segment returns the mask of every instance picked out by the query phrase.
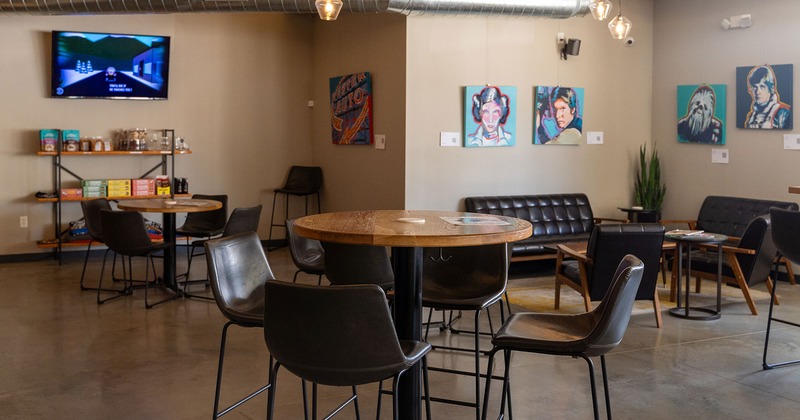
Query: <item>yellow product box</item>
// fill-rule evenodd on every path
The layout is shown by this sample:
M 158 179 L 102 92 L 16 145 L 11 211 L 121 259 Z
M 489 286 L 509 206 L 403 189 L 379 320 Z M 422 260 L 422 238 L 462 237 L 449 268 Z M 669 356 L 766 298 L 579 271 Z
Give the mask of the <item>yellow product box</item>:
M 110 187 L 108 188 L 115 187 L 125 187 L 130 188 L 131 184 L 131 180 L 129 179 L 109 179 L 106 184 Z
M 156 195 L 170 195 L 170 186 L 168 186 L 162 187 L 160 186 L 156 188 Z
M 131 196 L 131 191 L 127 190 L 109 190 L 108 192 L 108 196 L 111 197 L 127 197 Z

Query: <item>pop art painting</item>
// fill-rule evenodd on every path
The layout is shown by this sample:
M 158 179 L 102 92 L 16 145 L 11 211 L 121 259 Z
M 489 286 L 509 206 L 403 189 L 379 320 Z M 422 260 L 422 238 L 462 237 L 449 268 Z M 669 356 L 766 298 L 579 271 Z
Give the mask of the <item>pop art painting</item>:
M 334 144 L 351 145 L 369 145 L 373 143 L 373 129 L 371 83 L 371 78 L 369 72 L 364 72 L 344 76 L 330 78 L 332 138 Z
M 677 90 L 677 136 L 680 143 L 716 144 L 721 145 L 725 144 L 726 107 L 726 86 L 722 84 L 704 84 L 700 85 L 678 85 Z
M 535 91 L 534 132 L 533 144 L 568 145 L 576 145 L 580 143 L 582 136 L 584 88 L 538 86 Z
M 465 90 L 465 127 L 464 131 L 465 147 L 515 146 L 516 121 L 516 102 L 517 96 L 516 87 L 506 86 L 467 86 Z
M 761 65 L 750 67 L 736 67 L 736 99 L 737 127 L 751 129 L 775 129 L 792 130 L 793 80 L 793 64 L 783 65 Z

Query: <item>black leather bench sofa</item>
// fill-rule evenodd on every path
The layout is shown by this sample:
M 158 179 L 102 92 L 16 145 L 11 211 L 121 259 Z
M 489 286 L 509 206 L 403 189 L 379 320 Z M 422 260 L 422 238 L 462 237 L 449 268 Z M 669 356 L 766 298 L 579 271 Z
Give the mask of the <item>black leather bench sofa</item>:
M 703 230 L 709 232 L 723 234 L 733 238 L 741 237 L 750 221 L 759 216 L 769 216 L 769 208 L 774 207 L 791 210 L 798 210 L 798 204 L 791 202 L 724 196 L 707 196 L 701 207 L 696 220 L 662 220 L 662 224 L 667 225 L 686 223 L 690 229 Z
M 577 241 L 587 241 L 595 224 L 605 221 L 627 222 L 623 219 L 595 218 L 587 196 L 582 193 L 568 194 L 495 196 L 484 196 L 466 197 L 465 202 L 466 211 L 470 212 L 515 217 L 528 221 L 533 225 L 531 237 L 512 244 L 512 261 L 520 261 L 556 258 L 555 248 L 546 245 Z

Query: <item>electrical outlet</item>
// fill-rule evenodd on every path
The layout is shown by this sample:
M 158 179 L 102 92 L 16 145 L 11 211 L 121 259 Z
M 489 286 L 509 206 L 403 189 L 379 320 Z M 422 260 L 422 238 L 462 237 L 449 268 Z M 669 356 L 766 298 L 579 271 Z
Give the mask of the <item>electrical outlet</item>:
M 28 226 L 28 217 L 26 216 L 20 216 L 20 228 L 27 228 Z

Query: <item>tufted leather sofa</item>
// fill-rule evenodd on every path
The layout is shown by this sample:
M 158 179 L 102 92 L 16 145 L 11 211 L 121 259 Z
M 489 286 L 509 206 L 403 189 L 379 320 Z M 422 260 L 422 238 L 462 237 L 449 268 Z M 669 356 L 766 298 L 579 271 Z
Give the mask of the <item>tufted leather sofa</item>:
M 547 259 L 556 257 L 555 247 L 548 247 L 552 244 L 588 240 L 595 224 L 605 221 L 627 222 L 624 220 L 595 218 L 587 196 L 582 193 L 568 194 L 495 196 L 485 196 L 467 197 L 465 201 L 466 211 L 471 212 L 515 217 L 528 221 L 533 225 L 531 237 L 514 243 L 512 249 L 512 261 Z
M 707 196 L 703 202 L 696 220 L 662 220 L 662 224 L 667 225 L 681 223 L 687 223 L 690 229 L 694 229 L 723 234 L 737 239 L 742 236 L 748 224 L 757 217 L 765 215 L 769 218 L 769 208 L 774 207 L 790 210 L 798 210 L 798 204 L 790 202 L 723 196 Z

